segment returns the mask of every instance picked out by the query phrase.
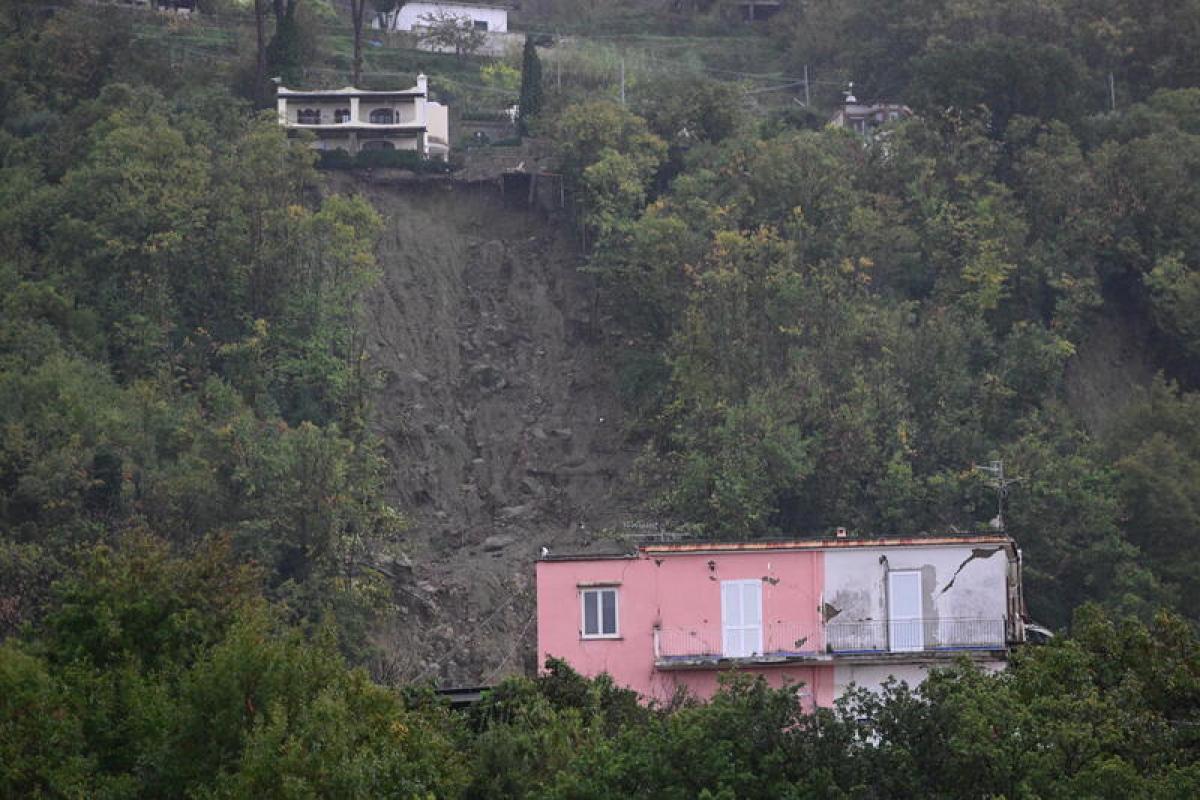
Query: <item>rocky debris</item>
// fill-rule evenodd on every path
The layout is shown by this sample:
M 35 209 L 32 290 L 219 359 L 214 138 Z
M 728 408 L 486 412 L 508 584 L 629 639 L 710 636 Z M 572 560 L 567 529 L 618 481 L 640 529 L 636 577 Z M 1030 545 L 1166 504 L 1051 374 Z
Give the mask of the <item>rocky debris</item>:
M 414 573 L 414 567 L 411 559 L 403 553 L 381 557 L 375 566 L 381 573 L 398 582 L 405 582 L 411 579 Z
M 532 513 L 533 509 L 532 505 L 515 505 L 503 507 L 498 511 L 497 516 L 500 520 L 512 520 L 521 517 L 525 517 Z
M 365 299 L 369 364 L 384 378 L 374 405 L 374 427 L 393 466 L 391 500 L 411 521 L 401 543 L 412 564 L 407 590 L 428 599 L 428 605 L 400 593 L 397 623 L 382 625 L 376 640 L 390 665 L 380 673 L 409 681 L 433 664 L 431 676 L 444 684 L 466 685 L 534 665 L 533 564 L 542 544 L 560 553 L 635 514 L 641 499 L 625 482 L 636 453 L 623 439 L 624 422 L 613 377 L 603 353 L 603 326 L 595 319 L 593 278 L 578 270 L 579 258 L 572 233 L 487 186 L 364 183 L 338 174 L 342 191 L 366 195 L 386 221 L 379 254 L 383 280 Z
M 493 552 L 501 550 L 507 547 L 517 541 L 515 536 L 504 534 L 498 534 L 487 537 L 482 544 L 482 549 L 486 552 Z

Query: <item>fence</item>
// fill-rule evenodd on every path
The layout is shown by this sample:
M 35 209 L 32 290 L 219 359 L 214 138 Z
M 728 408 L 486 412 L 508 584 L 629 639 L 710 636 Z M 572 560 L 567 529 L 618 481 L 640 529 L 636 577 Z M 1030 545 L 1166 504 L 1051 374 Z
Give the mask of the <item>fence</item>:
M 815 655 L 824 650 L 824 641 L 820 626 L 802 623 L 769 623 L 758 628 L 757 637 L 739 638 L 740 648 L 726 642 L 721 626 L 699 626 L 692 628 L 664 628 L 655 630 L 655 657 L 659 660 L 740 657 L 798 657 Z
M 829 652 L 836 653 L 898 652 L 985 649 L 999 649 L 1005 647 L 1005 620 L 1001 618 L 942 618 L 881 621 L 834 622 L 826 625 Z
M 779 658 L 815 656 L 822 653 L 843 654 L 1003 649 L 1006 644 L 1006 626 L 1004 618 L 942 618 L 878 621 L 835 622 L 824 625 L 800 623 L 769 623 L 749 632 L 739 628 L 737 636 L 727 638 L 719 625 L 654 629 L 654 653 L 656 660 L 665 662 L 704 659 L 737 658 Z

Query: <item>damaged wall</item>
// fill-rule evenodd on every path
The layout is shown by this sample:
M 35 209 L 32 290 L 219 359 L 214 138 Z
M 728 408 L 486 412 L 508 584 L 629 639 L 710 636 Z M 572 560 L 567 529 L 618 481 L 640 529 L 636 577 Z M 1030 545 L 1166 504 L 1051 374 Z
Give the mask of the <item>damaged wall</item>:
M 998 619 L 1006 616 L 1008 554 L 998 545 L 972 546 L 951 546 L 898 548 L 869 548 L 827 552 L 826 557 L 826 576 L 824 602 L 824 615 L 827 622 L 883 621 L 888 619 L 887 576 L 888 571 L 917 571 L 921 573 L 922 614 L 927 619 Z

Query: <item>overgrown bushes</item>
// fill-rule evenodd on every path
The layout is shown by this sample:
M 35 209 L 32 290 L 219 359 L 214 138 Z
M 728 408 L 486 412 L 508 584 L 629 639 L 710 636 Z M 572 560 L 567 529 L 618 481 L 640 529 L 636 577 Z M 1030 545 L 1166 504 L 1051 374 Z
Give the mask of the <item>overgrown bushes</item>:
M 762 678 L 733 672 L 721 676 L 719 692 L 705 703 L 681 695 L 667 706 L 649 707 L 605 676 L 587 679 L 552 658 L 538 678 L 509 678 L 468 711 L 452 712 L 425 687 L 384 688 L 342 661 L 328 623 L 307 634 L 285 623 L 280 608 L 263 601 L 256 571 L 237 564 L 226 542 L 208 539 L 187 558 L 174 557 L 164 542 L 137 535 L 83 553 L 79 573 L 56 586 L 52 612 L 39 632 L 0 645 L 0 797 L 388 797 L 690 800 L 694 798 L 913 798 L 1000 797 L 1191 798 L 1200 792 L 1200 644 L 1191 625 L 1177 617 L 1159 613 L 1150 625 L 1110 618 L 1092 606 L 1077 613 L 1072 636 L 1017 651 L 1007 672 L 989 674 L 965 660 L 935 673 L 920 687 L 888 683 L 878 695 L 851 687 L 832 709 L 805 710 L 802 685 L 771 688 Z

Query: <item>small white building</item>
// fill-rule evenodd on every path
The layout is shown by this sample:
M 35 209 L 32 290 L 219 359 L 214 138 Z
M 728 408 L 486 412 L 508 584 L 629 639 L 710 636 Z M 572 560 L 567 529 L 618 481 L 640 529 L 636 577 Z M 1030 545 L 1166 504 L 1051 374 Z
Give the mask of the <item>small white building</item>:
M 321 150 L 341 149 L 352 154 L 365 150 L 403 150 L 417 152 L 428 158 L 446 160 L 449 152 L 448 108 L 427 98 L 427 76 L 418 75 L 416 86 L 409 89 L 389 91 L 359 89 L 354 87 L 330 90 L 295 90 L 280 86 L 277 92 L 277 107 L 280 124 L 292 131 L 307 130 L 315 134 L 314 148 Z
M 455 2 L 451 0 L 438 2 L 405 2 L 398 11 L 379 13 L 371 24 L 374 29 L 401 31 L 411 31 L 427 25 L 429 18 L 438 18 L 442 16 L 450 16 L 469 21 L 476 30 L 491 33 L 503 33 L 508 31 L 508 10 L 506 6 L 483 3 Z
M 913 116 L 912 110 L 903 104 L 883 102 L 869 103 L 859 102 L 853 93 L 853 84 L 850 84 L 850 90 L 846 92 L 842 107 L 832 115 L 828 123 L 830 126 L 845 128 L 867 137 L 871 136 L 880 128 L 890 123 L 907 119 Z

